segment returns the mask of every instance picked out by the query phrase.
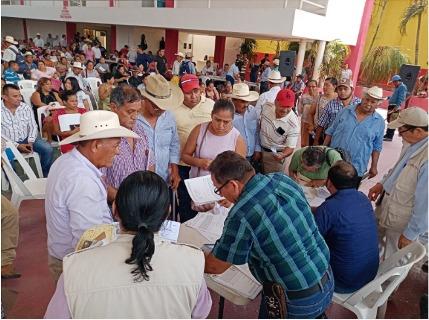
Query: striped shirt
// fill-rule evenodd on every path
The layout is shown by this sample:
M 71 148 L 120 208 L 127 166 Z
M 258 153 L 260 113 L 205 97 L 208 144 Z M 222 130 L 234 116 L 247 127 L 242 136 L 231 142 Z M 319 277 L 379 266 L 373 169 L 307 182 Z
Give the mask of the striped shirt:
M 134 149 L 133 151 L 126 137 L 121 139 L 119 146 L 119 154 L 116 155 L 114 159 L 113 164 L 110 168 L 103 169 L 106 179 L 107 184 L 117 189 L 123 180 L 129 175 L 137 171 L 146 170 L 151 166 L 154 165 L 153 152 L 150 150 L 148 140 L 141 122 L 137 121 L 133 130 L 136 134 L 140 135 L 140 139 L 134 139 Z
M 10 68 L 9 68 L 4 71 L 3 77 L 6 82 L 6 83 L 10 83 L 17 84 L 21 79 L 17 73 L 13 70 Z
M 16 143 L 21 142 L 28 138 L 28 142 L 32 143 L 35 141 L 38 134 L 38 130 L 37 125 L 34 118 L 34 114 L 32 108 L 21 101 L 21 103 L 16 110 L 14 114 L 5 106 L 2 100 L 1 110 L 2 108 L 1 123 L 1 135 L 6 138 Z
M 323 238 L 319 232 L 312 213 L 302 190 L 297 184 L 284 174 L 275 173 L 267 175 L 257 174 L 246 184 L 236 203 L 231 209 L 225 221 L 222 237 L 216 242 L 212 252 L 214 256 L 221 260 L 238 265 L 248 264 L 252 273 L 260 283 L 271 281 L 281 284 L 285 290 L 303 290 L 316 284 L 322 277 L 329 266 L 329 250 Z
M 344 106 L 342 101 L 339 98 L 329 101 L 323 110 L 319 118 L 317 125 L 325 129 L 326 129 L 334 122 L 335 118 L 340 111 L 344 108 L 345 108 L 358 105 L 361 101 L 362 100 L 356 97 L 353 97 L 348 105 Z

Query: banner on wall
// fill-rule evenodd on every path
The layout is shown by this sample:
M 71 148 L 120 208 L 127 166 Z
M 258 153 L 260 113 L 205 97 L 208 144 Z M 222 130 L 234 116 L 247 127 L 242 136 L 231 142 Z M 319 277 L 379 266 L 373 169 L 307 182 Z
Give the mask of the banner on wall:
M 66 19 L 70 19 L 72 18 L 68 8 L 68 0 L 63 0 L 63 6 L 60 16 L 60 18 Z

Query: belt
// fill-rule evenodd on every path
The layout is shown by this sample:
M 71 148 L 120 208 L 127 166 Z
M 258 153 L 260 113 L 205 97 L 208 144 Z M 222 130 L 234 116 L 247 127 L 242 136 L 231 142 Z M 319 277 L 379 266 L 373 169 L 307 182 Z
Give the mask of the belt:
M 303 290 L 295 291 L 286 291 L 287 298 L 292 299 L 299 299 L 307 297 L 313 294 L 321 291 L 323 287 L 329 279 L 328 270 L 321 279 L 320 281 L 319 281 L 313 286 Z
M 268 152 L 272 152 L 272 150 L 268 148 L 266 148 L 262 146 L 261 145 L 262 150 Z M 276 150 L 278 153 L 283 152 L 283 149 L 281 150 L 278 149 Z

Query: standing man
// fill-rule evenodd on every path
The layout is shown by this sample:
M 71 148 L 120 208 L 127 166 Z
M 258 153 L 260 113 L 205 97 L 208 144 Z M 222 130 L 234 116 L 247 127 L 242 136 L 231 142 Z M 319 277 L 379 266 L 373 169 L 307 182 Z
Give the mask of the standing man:
M 205 273 L 220 274 L 227 270 L 232 264 L 239 265 L 248 264 L 252 274 L 260 283 L 275 282 L 285 290 L 287 318 L 316 318 L 322 315 L 332 299 L 334 283 L 329 263 L 329 250 L 318 229 L 302 189 L 286 175 L 277 173 L 268 175 L 255 174 L 254 169 L 247 160 L 232 151 L 225 151 L 216 157 L 209 167 L 216 192 L 234 204 L 228 214 L 221 237 L 217 240 L 211 253 L 206 253 Z M 269 318 L 263 294 L 258 318 Z
M 179 76 L 180 74 L 180 67 L 183 60 L 185 56 L 182 52 L 175 53 L 176 59 L 173 64 L 172 73 L 174 75 Z
M 157 63 L 157 69 L 159 73 L 159 74 L 164 75 L 167 70 L 167 60 L 165 56 L 165 50 L 163 49 L 159 49 L 157 54 L 154 59 Z
M 45 45 L 45 43 L 43 39 L 42 37 L 41 39 L 41 35 L 40 33 L 36 33 L 36 38 L 34 38 L 34 43 L 37 48 L 41 48 L 43 49 Z
M 269 90 L 269 86 L 268 79 L 272 71 L 274 71 L 274 67 L 272 68 L 270 68 L 270 61 L 266 59 L 264 63 L 261 63 L 261 68 L 262 68 L 261 72 L 260 83 L 260 90 L 259 90 L 261 95 L 267 91 Z
M 38 136 L 38 128 L 34 118 L 34 113 L 31 107 L 21 101 L 21 94 L 18 86 L 11 84 L 5 84 L 2 90 L 1 137 L 13 142 L 17 148 L 22 153 L 29 153 L 36 152 L 39 154 L 44 177 L 47 177 L 53 161 L 53 149 L 50 144 Z
M 382 89 L 377 87 L 371 87 L 365 94 L 360 104 L 346 108 L 339 112 L 332 125 L 326 131 L 326 136 L 324 141 L 324 145 L 334 148 L 340 148 L 349 153 L 352 163 L 357 170 L 359 176 L 361 179 L 367 170 L 370 156 L 371 158 L 371 165 L 368 173 L 370 179 L 378 174 L 377 167 L 379 156 L 382 149 L 384 126 L 385 128 L 384 120 L 380 114 L 375 111 L 383 99 L 382 94 Z
M 259 133 L 259 116 L 254 106 L 250 105 L 250 102 L 258 100 L 259 95 L 257 92 L 249 90 L 249 86 L 244 83 L 238 83 L 233 85 L 233 91 L 229 98 L 231 98 L 235 107 L 235 111 L 233 123 L 234 127 L 239 131 L 241 136 L 245 139 L 247 150 L 246 159 L 255 167 L 260 167 L 259 163 L 262 158 Z
M 394 166 L 383 179 L 369 190 L 368 196 L 370 200 L 375 201 L 378 197 L 376 212 L 378 220 L 381 243 L 384 247 L 384 258 L 386 259 L 400 249 L 417 240 L 419 236 L 428 231 L 428 130 L 428 113 L 417 107 L 410 107 L 400 112 L 397 119 L 388 124 L 388 129 L 397 129 L 404 142 L 404 147 L 398 160 Z
M 354 89 L 352 80 L 343 78 L 340 81 L 336 89 L 338 96 L 337 98 L 332 100 L 327 103 L 320 116 L 317 123 L 316 132 L 313 144 L 318 146 L 318 142 L 320 138 L 329 126 L 331 126 L 337 115 L 342 109 L 352 106 L 356 106 L 357 104 L 361 103 L 361 99 L 360 99 L 353 95 Z
M 20 55 L 20 53 L 16 45 L 18 45 L 18 42 L 14 40 L 15 39 L 11 36 L 6 36 L 5 39 L 5 41 L 8 46 L 4 51 L 1 58 L 6 64 L 11 61 L 17 61 L 17 55 Z
M 274 103 L 278 93 L 281 89 L 283 84 L 286 79 L 286 77 L 282 77 L 279 71 L 270 71 L 269 75 L 267 79 L 268 87 L 268 91 L 265 92 L 260 95 L 255 107 L 256 110 L 260 115 L 262 110 L 262 106 L 266 104 L 267 102 L 272 103 Z
M 62 36 L 59 42 L 59 43 L 62 49 L 63 48 L 67 48 L 67 42 L 66 35 L 64 34 L 62 34 Z
M 121 126 L 117 114 L 107 111 L 90 111 L 81 116 L 80 131 L 61 141 L 60 145 L 72 143 L 76 144 L 76 148 L 58 158 L 52 168 L 52 172 L 47 179 L 45 206 L 48 240 L 47 239 L 49 268 L 56 282 L 62 272 L 62 260 L 64 256 L 74 251 L 77 244 L 84 231 L 95 225 L 106 223 L 114 223 L 107 202 L 107 196 L 106 185 L 100 169 L 111 166 L 114 158 L 119 152 L 120 137 L 139 138 L 137 134 Z
M 402 81 L 401 77 L 398 75 L 394 75 L 391 80 L 395 88 L 393 94 L 389 99 L 387 122 L 389 123 L 397 118 L 402 104 L 405 102 L 407 94 L 407 87 Z M 384 141 L 392 141 L 396 129 L 388 128 L 384 137 Z
M 237 59 L 230 67 L 228 71 L 225 76 L 227 81 L 230 81 L 232 85 L 236 82 L 234 81 L 239 81 L 240 79 L 240 70 L 238 66 L 237 65 Z
M 305 84 L 303 80 L 303 76 L 301 74 L 297 74 L 299 75 L 296 75 L 295 80 L 292 84 L 291 86 L 291 90 L 295 93 L 295 101 L 298 101 L 298 99 L 301 95 L 303 92 L 305 88 Z
M 264 173 L 280 172 L 284 172 L 285 159 L 292 154 L 297 145 L 298 140 L 300 133 L 299 120 L 297 116 L 292 110 L 294 106 L 295 95 L 290 89 L 281 89 L 278 93 L 274 103 L 267 102 L 262 109 L 260 124 L 260 136 L 262 152 L 263 169 Z
M 214 101 L 205 97 L 201 96 L 198 77 L 192 74 L 185 74 L 180 81 L 180 87 L 184 95 L 183 103 L 178 107 L 170 110 L 175 117 L 180 143 L 181 150 L 183 150 L 189 135 L 194 127 L 202 123 L 211 121 L 211 113 L 214 105 Z M 178 190 L 180 221 L 184 222 L 194 217 L 197 212 L 191 209 L 191 199 L 188 193 L 185 185 L 183 181 L 189 178 L 190 167 L 183 162 L 180 162 L 179 166 L 179 174 L 181 179 Z

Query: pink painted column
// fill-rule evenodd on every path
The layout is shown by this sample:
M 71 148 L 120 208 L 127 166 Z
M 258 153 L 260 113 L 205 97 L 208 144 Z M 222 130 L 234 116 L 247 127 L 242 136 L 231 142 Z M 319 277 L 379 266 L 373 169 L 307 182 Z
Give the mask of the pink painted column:
M 363 56 L 365 45 L 366 37 L 368 32 L 369 26 L 371 20 L 371 16 L 374 5 L 374 0 L 366 0 L 366 1 L 363 13 L 358 37 L 357 42 L 355 46 L 350 46 L 351 52 L 349 56 L 346 61 L 348 63 L 349 67 L 353 72 L 353 81 L 356 85 L 357 82 L 361 63 Z

